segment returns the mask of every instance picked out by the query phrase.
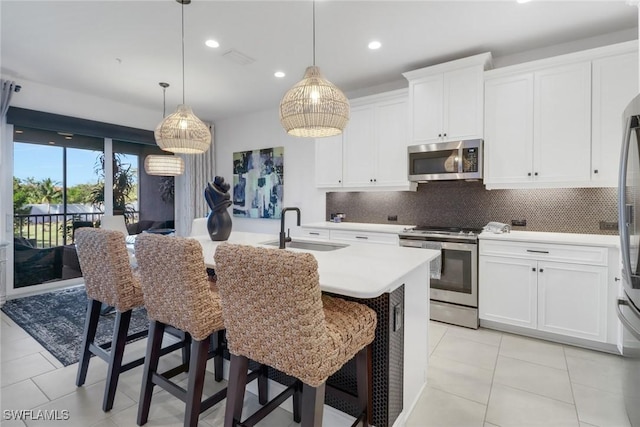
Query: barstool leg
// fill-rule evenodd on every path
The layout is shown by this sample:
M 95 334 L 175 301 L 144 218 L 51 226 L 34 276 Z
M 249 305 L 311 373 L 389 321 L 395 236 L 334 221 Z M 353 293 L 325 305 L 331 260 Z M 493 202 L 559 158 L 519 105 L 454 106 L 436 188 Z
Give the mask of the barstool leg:
M 216 382 L 222 381 L 223 377 L 223 355 L 224 349 L 225 329 L 215 332 L 214 347 L 215 354 L 214 359 L 214 378 Z
M 209 347 L 211 338 L 210 336 L 201 341 L 192 340 L 191 357 L 190 361 L 186 399 L 185 420 L 184 426 L 197 427 L 200 412 L 201 402 L 204 385 L 205 373 Z
M 303 382 L 302 399 L 302 414 L 301 427 L 322 427 L 323 411 L 326 384 L 324 383 L 317 387 L 312 387 Z
M 259 402 L 262 406 L 268 403 L 268 366 L 263 364 L 259 367 L 260 373 L 257 379 L 258 383 L 258 392 Z
M 105 392 L 103 400 L 103 411 L 107 412 L 112 409 L 118 382 L 121 369 L 124 351 L 127 339 L 128 332 L 132 311 L 130 310 L 123 313 L 116 311 L 116 315 L 113 338 L 110 350 L 110 357 L 105 388 Z
M 142 380 L 142 385 L 137 417 L 137 423 L 140 427 L 147 422 L 150 409 L 151 399 L 152 398 L 154 385 L 152 376 L 157 371 L 165 325 L 159 322 L 153 320 L 150 322 L 147 347 Z
M 241 421 L 244 396 L 247 381 L 248 359 L 243 356 L 239 356 L 232 354 L 230 356 L 230 369 L 227 392 L 227 400 L 225 410 L 225 414 L 224 427 L 234 427 Z
M 90 299 L 88 301 L 82 346 L 76 381 L 76 386 L 82 386 L 85 382 L 89 363 L 91 356 L 90 346 L 94 341 L 100 314 L 101 302 Z
M 370 380 L 371 376 L 371 354 L 372 356 L 371 345 L 368 345 L 358 352 L 355 357 L 356 366 L 357 392 L 360 409 L 363 412 L 362 427 L 369 427 L 372 418 L 371 387 L 372 385 Z
M 302 382 L 297 379 L 293 396 L 293 416 L 294 422 L 299 423 L 301 422 L 302 398 Z

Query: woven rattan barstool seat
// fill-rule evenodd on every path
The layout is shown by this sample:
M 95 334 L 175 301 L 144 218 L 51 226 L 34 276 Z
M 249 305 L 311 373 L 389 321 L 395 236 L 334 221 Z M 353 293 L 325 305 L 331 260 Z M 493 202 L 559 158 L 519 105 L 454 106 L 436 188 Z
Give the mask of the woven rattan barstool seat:
M 277 406 L 292 395 L 294 402 L 294 420 L 304 427 L 321 426 L 326 380 L 355 356 L 357 375 L 358 397 L 353 399 L 362 411 L 355 424 L 369 425 L 371 404 L 369 375 L 371 363 L 370 345 L 374 338 L 377 319 L 374 311 L 362 304 L 322 295 L 320 290 L 317 262 L 312 254 L 223 243 L 216 250 L 215 257 L 217 280 L 227 332 L 228 349 L 231 354 L 230 381 L 225 417 L 225 427 L 254 425 L 267 415 L 267 410 Z M 241 421 L 247 363 L 248 358 L 272 367 L 297 379 L 296 383 L 274 399 L 274 404 L 269 403 L 245 420 Z
M 144 364 L 144 358 L 139 358 L 123 365 L 124 349 L 127 341 L 146 336 L 148 331 L 128 335 L 128 330 L 133 309 L 143 305 L 143 296 L 139 281 L 131 268 L 123 234 L 117 231 L 93 228 L 80 228 L 75 231 L 76 248 L 85 283 L 85 287 L 88 299 L 88 305 L 83 340 L 76 381 L 76 386 L 82 386 L 85 382 L 91 355 L 96 355 L 109 364 L 102 408 L 106 412 L 112 409 L 120 373 Z M 114 331 L 112 342 L 100 345 L 95 342 L 95 338 L 103 303 L 116 308 Z M 164 355 L 185 345 L 182 341 L 161 350 Z
M 148 419 L 154 386 L 158 385 L 186 403 L 184 427 L 198 425 L 199 414 L 208 409 L 226 397 L 227 389 L 223 389 L 202 401 L 207 359 L 215 357 L 216 382 L 222 380 L 223 347 L 224 327 L 219 295 L 208 280 L 200 244 L 192 239 L 151 234 L 141 234 L 136 238 L 135 251 L 147 313 L 151 321 L 137 421 L 138 425 L 144 425 Z M 191 338 L 191 357 L 188 369 L 188 382 L 186 390 L 168 379 L 176 374 L 176 369 L 163 373 L 158 372 L 158 356 L 164 329 L 168 326 L 172 326 L 189 334 Z M 267 389 L 266 369 L 261 367 L 251 374 L 251 379 L 259 378 L 260 402 L 266 401 Z M 214 345 L 210 352 L 212 337 Z

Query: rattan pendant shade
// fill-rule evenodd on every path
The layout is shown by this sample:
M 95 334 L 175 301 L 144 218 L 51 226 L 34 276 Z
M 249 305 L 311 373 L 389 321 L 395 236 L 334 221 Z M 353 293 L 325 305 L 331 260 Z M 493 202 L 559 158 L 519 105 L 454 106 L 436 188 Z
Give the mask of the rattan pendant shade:
M 318 67 L 312 65 L 306 69 L 303 79 L 286 92 L 280 104 L 280 122 L 289 135 L 301 137 L 326 137 L 340 134 L 348 123 L 349 117 L 349 102 L 345 95 L 334 85 L 322 76 Z
M 183 175 L 185 166 L 183 159 L 177 156 L 165 155 L 149 155 L 145 158 L 144 165 L 145 171 L 148 175 L 163 176 L 174 176 Z
M 157 144 L 163 150 L 175 153 L 192 154 L 197 154 L 206 152 L 209 148 L 211 143 L 211 133 L 208 127 L 194 114 L 189 106 L 183 105 L 179 105 L 174 113 L 166 117 L 155 129 L 154 136 Z

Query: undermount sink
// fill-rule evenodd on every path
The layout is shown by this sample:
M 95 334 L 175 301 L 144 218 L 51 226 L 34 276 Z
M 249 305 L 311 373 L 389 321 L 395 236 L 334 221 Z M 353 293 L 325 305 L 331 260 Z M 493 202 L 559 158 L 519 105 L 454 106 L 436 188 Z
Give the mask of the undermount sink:
M 331 251 L 343 248 L 350 245 L 343 244 L 323 242 L 315 242 L 294 240 L 286 243 L 286 248 L 300 249 L 304 250 L 321 251 Z M 279 246 L 279 241 L 277 240 L 262 242 L 263 245 L 274 246 Z

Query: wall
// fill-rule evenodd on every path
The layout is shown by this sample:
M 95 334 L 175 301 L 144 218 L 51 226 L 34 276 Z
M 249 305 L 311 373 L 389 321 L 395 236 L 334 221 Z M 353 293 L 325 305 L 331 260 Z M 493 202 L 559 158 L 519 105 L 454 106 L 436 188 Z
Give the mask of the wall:
M 512 227 L 515 230 L 600 234 L 617 234 L 616 231 L 599 231 L 599 221 L 617 222 L 617 188 L 539 189 L 515 190 L 486 190 L 481 182 L 447 181 L 419 184 L 417 192 L 373 192 L 327 193 L 326 216 L 327 221 L 331 213 L 340 212 L 345 213 L 347 221 L 353 222 L 466 227 L 481 228 L 492 220 L 510 224 L 512 219 L 527 219 L 527 227 Z M 393 222 L 387 221 L 387 215 L 398 215 L 398 220 Z
M 233 163 L 232 156 L 235 152 L 282 146 L 284 147 L 284 187 L 283 196 L 284 206 L 295 206 L 300 208 L 302 224 L 324 220 L 325 204 L 325 192 L 315 188 L 315 144 L 313 139 L 292 137 L 286 134 L 280 124 L 278 107 L 272 109 L 215 122 L 216 170 L 216 174 L 224 177 L 227 182 L 233 183 Z M 233 230 L 260 232 L 275 234 L 280 231 L 280 221 L 272 219 L 256 219 L 233 217 Z M 287 214 L 286 225 L 294 235 L 297 231 L 295 224 L 295 215 Z

